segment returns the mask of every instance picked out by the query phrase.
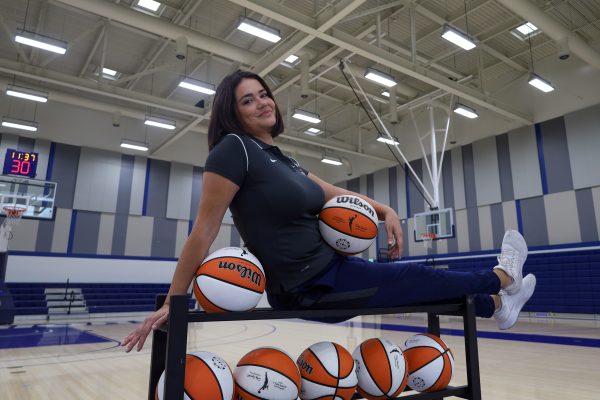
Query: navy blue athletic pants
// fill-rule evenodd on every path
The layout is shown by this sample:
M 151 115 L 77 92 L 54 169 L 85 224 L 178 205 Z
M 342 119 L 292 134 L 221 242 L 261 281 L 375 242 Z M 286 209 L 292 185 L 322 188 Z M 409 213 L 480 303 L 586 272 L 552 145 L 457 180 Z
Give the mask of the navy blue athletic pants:
M 347 257 L 335 255 L 324 274 L 304 284 L 292 292 L 276 296 L 269 295 L 269 301 L 274 308 L 347 308 L 392 307 L 446 300 L 458 299 L 468 294 L 475 295 L 475 308 L 477 316 L 489 318 L 493 315 L 495 307 L 491 294 L 497 294 L 500 290 L 500 280 L 491 268 L 485 271 L 463 272 L 444 270 L 418 264 L 403 264 L 370 262 L 358 257 Z

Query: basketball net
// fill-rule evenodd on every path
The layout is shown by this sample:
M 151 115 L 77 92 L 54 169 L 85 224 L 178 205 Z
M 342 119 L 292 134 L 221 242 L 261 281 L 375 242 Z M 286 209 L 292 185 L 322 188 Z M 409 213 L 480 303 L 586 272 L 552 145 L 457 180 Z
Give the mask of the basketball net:
M 5 218 L 3 222 L 0 226 L 0 252 L 6 252 L 7 250 L 9 240 L 12 239 L 12 228 L 20 223 L 22 217 L 27 208 L 20 205 L 12 204 L 6 204 L 2 206 L 2 210 L 5 214 Z
M 424 233 L 422 234 L 421 235 L 421 239 L 425 250 L 432 248 L 433 239 L 434 241 L 436 238 L 436 234 L 434 233 Z

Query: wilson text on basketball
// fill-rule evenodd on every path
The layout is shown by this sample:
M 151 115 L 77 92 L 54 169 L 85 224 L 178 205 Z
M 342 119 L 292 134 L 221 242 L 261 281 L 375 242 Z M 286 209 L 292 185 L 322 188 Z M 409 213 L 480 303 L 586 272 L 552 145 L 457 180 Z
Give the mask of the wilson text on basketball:
M 231 262 L 221 261 L 220 260 L 218 268 L 223 269 L 228 269 L 233 271 L 237 271 L 240 275 L 241 278 L 246 278 L 255 284 L 260 287 L 262 278 L 258 272 L 253 271 L 249 268 L 245 266 Z
M 337 196 L 336 200 L 338 204 L 344 203 L 353 204 L 365 210 L 373 217 L 375 217 L 375 213 L 372 207 L 367 203 L 362 201 L 358 198 L 353 196 Z

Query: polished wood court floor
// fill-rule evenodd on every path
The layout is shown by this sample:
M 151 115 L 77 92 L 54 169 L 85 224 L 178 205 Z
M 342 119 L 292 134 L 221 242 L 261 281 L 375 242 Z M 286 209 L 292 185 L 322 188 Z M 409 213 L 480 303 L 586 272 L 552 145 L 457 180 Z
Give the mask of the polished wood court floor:
M 512 330 L 499 335 L 492 320 L 478 320 L 481 379 L 483 400 L 600 400 L 600 320 L 534 319 L 523 318 Z M 0 349 L 0 398 L 13 400 L 38 399 L 82 400 L 91 399 L 146 399 L 150 359 L 150 341 L 141 352 L 125 354 L 119 342 L 143 316 L 130 316 L 124 317 L 98 318 L 82 321 L 70 321 L 69 327 L 105 338 L 101 343 L 42 346 Z M 234 368 L 238 359 L 252 349 L 262 346 L 275 346 L 283 349 L 295 359 L 307 346 L 320 341 L 335 341 L 351 351 L 362 341 L 372 337 L 384 337 L 400 345 L 414 333 L 414 327 L 425 326 L 425 317 L 420 315 L 359 317 L 345 323 L 331 325 L 293 320 L 199 323 L 191 325 L 188 336 L 188 351 L 206 350 L 220 355 Z M 442 317 L 442 329 L 449 330 L 441 335 L 455 355 L 457 368 L 451 384 L 466 384 L 463 341 L 458 332 L 462 327 L 462 320 Z M 64 322 L 53 321 L 45 328 L 64 327 Z M 20 326 L 31 326 L 42 321 L 19 321 Z

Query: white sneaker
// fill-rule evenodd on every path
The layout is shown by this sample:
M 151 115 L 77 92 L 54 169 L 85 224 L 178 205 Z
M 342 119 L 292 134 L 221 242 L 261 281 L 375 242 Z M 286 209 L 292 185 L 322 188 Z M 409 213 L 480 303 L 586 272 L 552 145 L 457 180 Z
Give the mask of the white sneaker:
M 496 319 L 499 329 L 504 330 L 511 328 L 516 322 L 519 316 L 520 311 L 524 305 L 530 298 L 534 292 L 536 284 L 536 277 L 532 274 L 528 274 L 522 281 L 521 289 L 516 293 L 511 295 L 507 293 L 501 294 L 500 298 L 502 303 L 501 308 L 496 311 L 493 316 Z
M 514 280 L 511 284 L 504 288 L 507 294 L 511 295 L 517 293 L 521 286 L 523 278 L 522 273 L 523 265 L 527 257 L 528 251 L 526 243 L 522 235 L 518 231 L 510 230 L 505 233 L 502 244 L 500 256 L 497 257 L 499 265 L 493 268 L 495 269 L 499 269 L 503 271 Z

